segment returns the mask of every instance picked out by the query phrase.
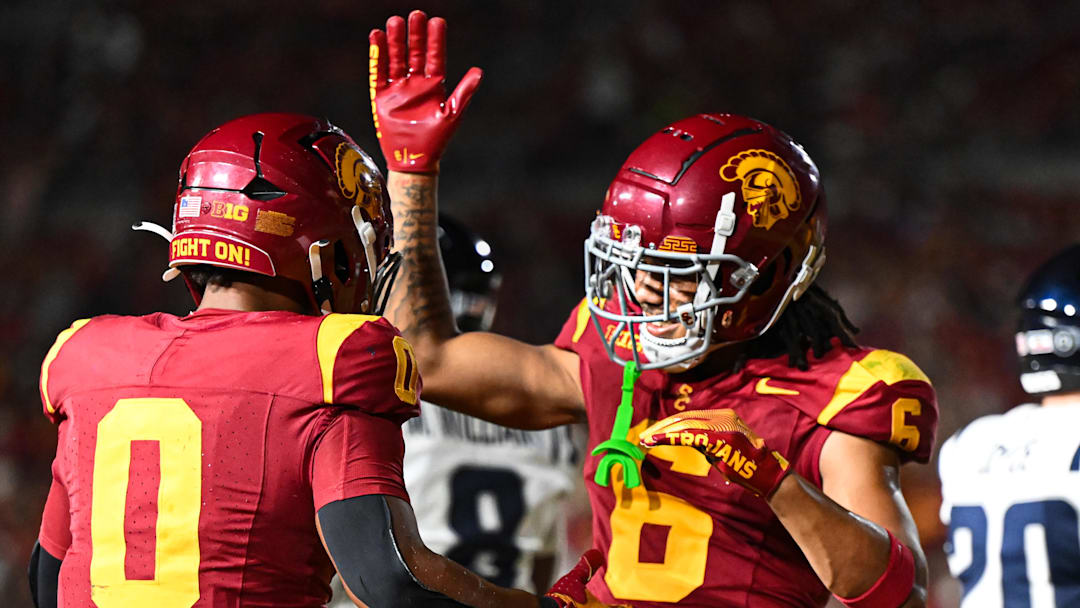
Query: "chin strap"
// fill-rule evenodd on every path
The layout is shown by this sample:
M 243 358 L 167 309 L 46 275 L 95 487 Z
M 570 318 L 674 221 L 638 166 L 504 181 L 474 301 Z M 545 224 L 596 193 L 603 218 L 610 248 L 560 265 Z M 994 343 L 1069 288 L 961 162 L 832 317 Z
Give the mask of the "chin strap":
M 328 240 L 324 239 L 312 243 L 309 247 L 309 261 L 312 277 L 312 290 L 317 308 L 325 315 L 333 312 L 333 291 L 331 282 L 323 274 L 321 256 L 321 249 L 330 245 Z
M 142 221 L 131 226 L 132 231 L 145 231 L 153 233 L 163 238 L 170 243 L 174 237 L 173 233 L 161 225 L 152 222 Z M 169 268 L 162 273 L 162 280 L 166 282 L 173 280 L 181 274 L 178 268 Z
M 733 210 L 736 196 L 734 192 L 729 192 L 721 198 L 721 209 L 717 212 L 713 229 L 714 235 L 709 255 L 720 255 L 725 253 L 727 239 L 733 235 L 735 230 L 736 215 Z M 710 296 L 711 286 L 719 277 L 718 272 L 720 264 L 717 260 L 706 265 L 705 272 L 709 280 L 703 277 L 699 284 L 693 305 L 702 306 Z
M 632 361 L 626 363 L 624 369 L 621 400 L 617 410 L 611 437 L 594 448 L 591 453 L 595 455 L 603 454 L 593 479 L 599 486 L 609 487 L 611 470 L 615 464 L 621 464 L 626 487 L 635 488 L 641 484 L 639 462 L 643 460 L 645 455 L 642 449 L 626 439 L 629 432 L 633 414 L 633 399 L 634 387 L 641 374 L 636 364 Z
M 364 248 L 371 283 L 374 284 L 376 280 L 376 259 L 374 246 L 377 235 L 375 230 L 371 223 L 364 220 L 363 216 L 358 206 L 353 206 L 351 212 L 351 216 L 361 241 Z

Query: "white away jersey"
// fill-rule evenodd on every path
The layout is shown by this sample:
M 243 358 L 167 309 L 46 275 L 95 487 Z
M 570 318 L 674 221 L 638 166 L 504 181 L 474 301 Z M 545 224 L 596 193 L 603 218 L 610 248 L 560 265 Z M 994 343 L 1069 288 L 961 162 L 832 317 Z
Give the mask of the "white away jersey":
M 949 569 L 964 584 L 963 608 L 1080 606 L 1080 412 L 1080 406 L 1043 407 L 1027 403 L 1002 414 L 977 419 L 948 440 L 941 448 L 939 467 L 943 496 L 941 518 L 949 527 Z
M 500 586 L 532 589 L 532 565 L 536 554 L 558 555 L 566 543 L 565 532 L 566 498 L 580 481 L 583 438 L 570 426 L 540 431 L 523 431 L 500 426 L 423 402 L 420 415 L 403 426 L 405 440 L 404 477 L 422 538 L 429 548 L 461 563 Z

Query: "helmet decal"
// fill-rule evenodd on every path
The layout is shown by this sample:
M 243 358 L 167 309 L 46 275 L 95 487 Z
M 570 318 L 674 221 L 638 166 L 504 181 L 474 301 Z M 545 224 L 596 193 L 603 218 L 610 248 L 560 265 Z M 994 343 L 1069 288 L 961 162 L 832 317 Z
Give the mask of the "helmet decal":
M 691 238 L 677 235 L 666 235 L 658 248 L 661 251 L 665 251 L 683 253 L 697 253 L 698 250 L 696 242 Z
M 753 218 L 753 225 L 769 230 L 776 221 L 787 218 L 790 212 L 798 210 L 801 204 L 801 194 L 799 184 L 794 173 L 784 160 L 770 151 L 754 148 L 732 156 L 720 170 L 720 175 L 724 180 L 732 182 L 741 181 L 743 198 L 747 204 L 747 211 Z
M 264 209 L 258 209 L 254 227 L 255 231 L 271 234 L 283 237 L 289 237 L 293 235 L 295 228 L 296 218 L 285 213 Z
M 339 188 L 346 198 L 353 201 L 362 210 L 369 221 L 375 218 L 381 217 L 381 194 L 382 188 L 378 172 L 370 158 L 365 155 L 356 145 L 349 142 L 342 142 L 337 147 L 335 156 L 336 170 Z

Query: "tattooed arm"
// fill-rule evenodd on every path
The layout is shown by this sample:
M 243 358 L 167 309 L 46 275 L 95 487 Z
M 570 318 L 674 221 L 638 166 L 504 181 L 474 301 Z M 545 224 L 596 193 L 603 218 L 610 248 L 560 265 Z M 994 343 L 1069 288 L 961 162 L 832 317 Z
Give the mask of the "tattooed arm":
M 448 288 L 437 241 L 437 175 L 390 171 L 388 182 L 395 224 L 394 232 L 395 246 L 403 255 L 402 267 L 387 308 L 387 316 L 413 345 L 423 377 L 424 399 L 503 425 L 520 428 L 545 428 L 582 420 L 584 412 L 577 355 L 550 345 L 535 346 L 491 333 L 481 332 L 460 333 L 455 326 L 449 302 Z
M 490 333 L 473 332 L 462 334 L 455 327 L 437 240 L 437 175 L 442 154 L 483 74 L 477 67 L 469 71 L 448 98 L 445 94 L 445 21 L 414 10 L 407 23 L 400 17 L 390 17 L 385 31 L 375 29 L 369 36 L 371 100 L 376 133 L 389 170 L 388 187 L 393 209 L 395 246 L 403 255 L 403 263 L 388 305 L 387 316 L 412 343 L 423 375 L 423 395 L 428 400 L 502 425 L 520 428 L 546 428 L 580 420 L 585 415 L 577 355 L 549 345 L 537 347 Z

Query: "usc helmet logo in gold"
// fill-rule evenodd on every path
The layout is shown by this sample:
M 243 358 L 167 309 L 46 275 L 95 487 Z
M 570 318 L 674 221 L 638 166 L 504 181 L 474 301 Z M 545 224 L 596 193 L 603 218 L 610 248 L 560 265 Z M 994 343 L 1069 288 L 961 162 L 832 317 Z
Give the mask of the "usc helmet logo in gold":
M 719 174 L 724 180 L 732 182 L 742 181 L 742 196 L 747 205 L 747 211 L 753 218 L 753 226 L 769 230 L 776 221 L 787 218 L 790 212 L 798 210 L 801 204 L 801 194 L 798 182 L 792 169 L 777 154 L 761 149 L 754 149 L 744 151 L 732 157 L 721 167 Z
M 370 165 L 364 154 L 355 145 L 345 142 L 341 142 L 336 149 L 336 171 L 340 190 L 347 199 L 352 200 L 364 211 L 366 218 L 370 221 L 381 216 L 382 210 L 380 206 L 382 185 L 377 177 L 377 169 Z

